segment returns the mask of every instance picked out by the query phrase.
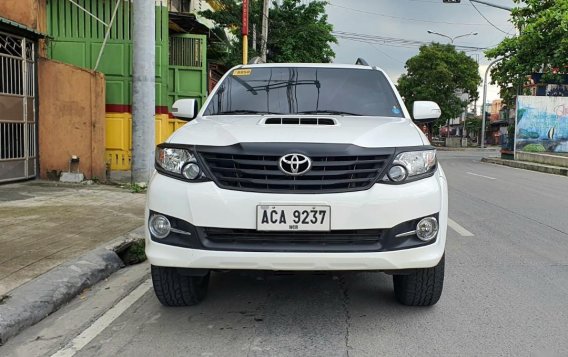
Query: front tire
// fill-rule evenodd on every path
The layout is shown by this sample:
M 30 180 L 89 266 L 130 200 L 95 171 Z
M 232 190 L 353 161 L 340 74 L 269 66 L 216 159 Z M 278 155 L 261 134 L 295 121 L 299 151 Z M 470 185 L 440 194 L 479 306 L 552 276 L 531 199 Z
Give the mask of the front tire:
M 418 269 L 413 273 L 406 275 L 394 275 L 393 278 L 395 298 L 401 304 L 409 306 L 430 306 L 437 303 L 441 296 L 443 288 L 444 274 L 445 258 L 443 255 L 440 261 L 436 266 L 430 268 Z
M 155 293 L 161 304 L 172 307 L 183 306 L 188 306 L 195 305 L 201 302 L 206 296 L 208 288 L 210 274 L 203 276 L 188 276 L 180 274 L 176 268 L 153 266 L 152 264 L 151 269 L 152 280 Z

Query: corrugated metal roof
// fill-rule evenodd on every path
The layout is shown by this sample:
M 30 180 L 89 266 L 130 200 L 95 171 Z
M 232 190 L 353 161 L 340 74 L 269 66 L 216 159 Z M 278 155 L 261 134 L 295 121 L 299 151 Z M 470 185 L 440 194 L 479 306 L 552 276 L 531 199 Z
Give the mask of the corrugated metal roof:
M 21 33 L 19 34 L 30 36 L 30 35 L 35 38 L 42 37 L 48 37 L 47 34 L 42 33 L 33 29 L 11 20 L 1 17 L 0 18 L 0 28 L 5 27 L 12 28 Z M 1 26 L 3 25 L 8 25 L 6 26 Z

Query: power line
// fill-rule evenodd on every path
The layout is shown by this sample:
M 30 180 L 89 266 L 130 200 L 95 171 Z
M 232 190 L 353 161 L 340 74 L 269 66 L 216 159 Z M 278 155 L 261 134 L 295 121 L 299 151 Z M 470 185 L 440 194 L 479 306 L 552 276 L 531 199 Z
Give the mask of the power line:
M 439 5 L 446 6 L 446 4 L 442 3 L 439 1 L 421 0 L 405 0 L 408 1 L 415 2 L 430 3 Z M 460 5 L 464 5 L 460 3 L 456 3 L 458 4 L 452 4 L 452 6 Z
M 376 44 L 394 47 L 414 48 L 430 44 L 431 42 L 400 38 L 365 34 L 341 31 L 333 31 L 332 34 L 338 38 L 356 41 L 360 42 Z M 467 51 L 479 51 L 487 49 L 483 47 L 463 46 L 457 45 L 454 47 L 458 50 Z
M 391 47 L 402 48 L 413 49 L 421 47 L 421 46 L 430 44 L 431 43 L 424 42 L 423 44 L 419 45 L 394 44 L 386 43 L 378 43 L 367 40 L 353 38 L 341 37 L 337 37 L 346 40 L 353 41 L 368 44 L 374 44 L 387 46 Z M 455 46 L 457 50 L 465 52 L 478 52 L 484 50 L 483 48 L 469 47 L 465 47 Z
M 401 17 L 392 15 L 388 15 L 376 12 L 363 10 L 335 4 L 329 2 L 328 5 L 349 10 L 362 13 L 375 15 L 388 18 L 399 19 L 410 21 L 439 24 L 459 25 L 472 26 L 487 26 L 487 24 L 479 23 L 468 23 L 454 22 L 436 21 L 419 19 L 413 18 Z
M 377 43 L 390 44 L 416 45 L 421 45 L 426 43 L 426 42 L 393 37 L 380 36 L 376 35 L 372 35 L 359 33 L 340 31 L 333 31 L 333 34 L 338 37 L 359 39 Z
M 389 55 L 389 54 L 382 50 L 376 47 L 376 45 L 371 43 L 368 43 L 368 45 L 377 51 L 393 61 L 401 64 L 405 64 L 405 62 L 403 62 Z
M 486 22 L 499 31 L 508 35 L 512 35 L 512 34 L 505 31 L 500 28 L 494 24 L 478 9 L 473 2 L 469 2 L 473 7 L 483 18 Z

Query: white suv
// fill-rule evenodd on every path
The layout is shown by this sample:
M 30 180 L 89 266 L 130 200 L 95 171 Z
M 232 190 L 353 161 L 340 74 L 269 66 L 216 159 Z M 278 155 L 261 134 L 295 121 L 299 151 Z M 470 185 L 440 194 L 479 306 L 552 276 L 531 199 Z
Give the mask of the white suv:
M 191 120 L 156 149 L 156 169 L 149 186 L 146 213 L 146 253 L 151 264 L 155 292 L 162 305 L 173 306 L 197 304 L 205 297 L 211 270 L 332 271 L 381 271 L 393 275 L 395 298 L 404 305 L 431 305 L 437 302 L 442 292 L 448 207 L 447 200 L 447 183 L 433 147 L 413 122 L 395 87 L 382 70 L 367 65 L 305 64 L 262 64 L 238 66 L 225 75 L 199 110 L 193 99 L 178 100 L 174 105 L 174 116 Z M 440 116 L 439 106 L 432 102 L 414 102 L 414 120 L 432 120 Z

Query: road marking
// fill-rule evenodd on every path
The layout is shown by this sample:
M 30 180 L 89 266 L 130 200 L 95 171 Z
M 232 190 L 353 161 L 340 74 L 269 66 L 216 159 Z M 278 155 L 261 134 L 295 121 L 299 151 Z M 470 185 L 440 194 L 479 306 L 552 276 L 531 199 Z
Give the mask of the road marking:
M 79 335 L 72 340 L 64 347 L 52 355 L 51 357 L 72 357 L 96 337 L 114 321 L 120 316 L 132 305 L 143 296 L 146 292 L 150 290 L 151 284 L 151 278 L 145 281 L 113 307 L 107 311 Z
M 470 172 L 466 172 L 467 174 L 480 177 L 486 178 L 492 180 L 496 180 L 496 178 L 491 177 L 487 176 L 474 173 Z
M 448 216 L 448 226 L 462 236 L 467 237 L 471 237 L 475 235 L 466 229 L 450 218 Z

